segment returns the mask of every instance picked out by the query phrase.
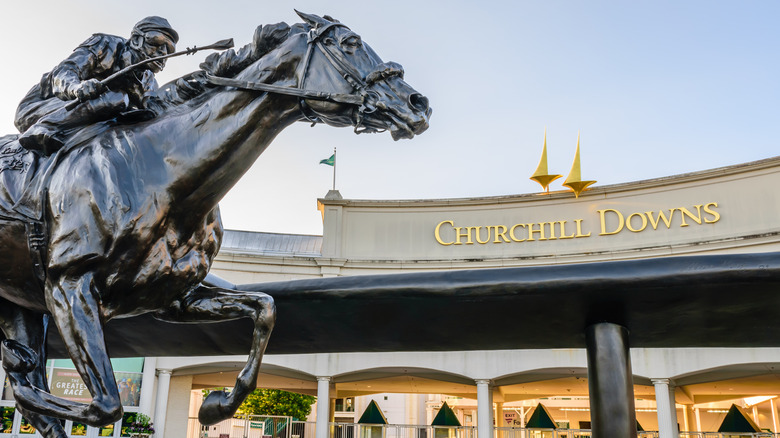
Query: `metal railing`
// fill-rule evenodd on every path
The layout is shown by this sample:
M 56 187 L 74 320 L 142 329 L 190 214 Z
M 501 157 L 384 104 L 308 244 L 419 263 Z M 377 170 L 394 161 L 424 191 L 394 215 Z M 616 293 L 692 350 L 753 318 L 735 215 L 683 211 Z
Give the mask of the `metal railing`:
M 250 416 L 227 420 L 209 427 L 201 427 L 195 418 L 190 419 L 187 438 L 315 438 L 315 422 L 291 421 L 290 417 L 258 416 Z M 401 425 L 397 424 L 379 425 L 348 423 L 329 423 L 329 438 L 478 438 L 476 427 L 469 426 L 451 427 L 444 427 L 424 425 Z M 586 429 L 534 429 L 511 427 L 502 427 L 494 429 L 493 438 L 591 438 L 591 431 Z M 685 432 L 679 432 L 679 438 L 780 438 L 780 435 L 767 432 L 755 433 Z M 637 433 L 638 438 L 659 438 L 658 431 L 645 431 Z
M 291 438 L 315 438 L 315 422 L 293 421 L 291 425 Z
M 592 435 L 590 429 L 553 429 L 523 428 L 495 428 L 495 438 L 590 438 Z M 642 431 L 637 433 L 637 438 L 658 438 L 658 432 L 652 431 Z
M 211 426 L 201 426 L 196 418 L 190 418 L 188 424 L 187 438 L 293 438 L 292 418 L 284 416 L 271 416 L 249 415 L 226 420 Z M 310 438 L 314 437 L 313 430 Z M 297 437 L 302 438 L 302 434 Z
M 730 432 L 679 432 L 679 438 L 776 438 L 780 437 L 780 434 L 776 434 L 769 432 L 743 433 Z

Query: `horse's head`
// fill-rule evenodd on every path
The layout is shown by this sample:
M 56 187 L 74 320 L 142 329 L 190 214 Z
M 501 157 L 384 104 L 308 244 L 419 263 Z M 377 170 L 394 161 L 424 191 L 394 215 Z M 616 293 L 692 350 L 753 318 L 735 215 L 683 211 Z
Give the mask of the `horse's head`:
M 425 131 L 432 111 L 428 103 L 428 99 L 404 82 L 402 66 L 392 62 L 383 63 L 377 54 L 355 33 L 345 26 L 334 20 L 297 12 L 311 27 L 305 36 L 307 43 L 306 53 L 298 67 L 298 86 L 304 89 L 338 95 L 351 95 L 360 99 L 360 103 L 346 103 L 330 100 L 303 99 L 301 105 L 305 117 L 311 121 L 320 121 L 333 126 L 354 126 L 356 133 L 390 130 L 393 139 L 410 138 Z

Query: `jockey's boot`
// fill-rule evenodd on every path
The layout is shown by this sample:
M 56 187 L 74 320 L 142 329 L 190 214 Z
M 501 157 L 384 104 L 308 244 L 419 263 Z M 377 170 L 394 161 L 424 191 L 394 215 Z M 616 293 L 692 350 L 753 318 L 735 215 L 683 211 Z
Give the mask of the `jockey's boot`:
M 72 133 L 74 129 L 99 121 L 106 120 L 127 109 L 129 102 L 127 94 L 122 92 L 109 91 L 91 100 L 83 102 L 70 111 L 63 107 L 56 110 L 42 117 L 18 138 L 20 143 L 26 149 L 39 152 L 47 156 L 52 155 L 63 147 L 67 131 Z
M 22 134 L 18 139 L 21 146 L 28 150 L 37 151 L 46 156 L 53 154 L 63 146 L 63 141 L 59 136 L 58 131 L 56 126 L 52 126 L 44 121 L 39 121 Z

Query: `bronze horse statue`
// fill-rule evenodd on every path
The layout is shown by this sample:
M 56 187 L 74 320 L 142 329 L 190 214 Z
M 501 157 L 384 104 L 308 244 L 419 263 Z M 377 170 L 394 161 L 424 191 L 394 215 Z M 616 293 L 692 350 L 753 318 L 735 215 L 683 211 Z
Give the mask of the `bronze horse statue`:
M 216 390 L 205 400 L 198 417 L 204 425 L 231 417 L 249 392 L 255 388 L 261 360 L 276 318 L 273 299 L 264 293 L 222 289 L 206 278 L 223 237 L 218 202 L 284 128 L 297 121 L 321 122 L 333 126 L 354 126 L 356 131 L 389 130 L 394 139 L 409 138 L 426 130 L 431 112 L 426 99 L 403 81 L 403 72 L 398 64 L 383 62 L 353 31 L 335 20 L 299 13 L 305 22 L 294 26 L 276 47 L 226 80 L 197 72 L 166 87 L 170 95 L 180 95 L 176 88 L 189 85 L 198 92 L 170 104 L 158 117 L 126 125 L 115 121 L 90 127 L 71 136 L 62 150 L 50 157 L 39 157 L 20 149 L 13 138 L 0 148 L 0 327 L 6 338 L 2 343 L 2 362 L 21 413 L 47 438 L 66 436 L 59 418 L 99 426 L 119 421 L 123 411 L 104 337 L 104 324 L 110 320 L 149 313 L 159 320 L 178 323 L 208 323 L 249 317 L 255 322 L 250 355 L 230 395 Z M 47 325 L 53 321 L 76 368 L 92 396 L 90 404 L 69 401 L 49 394 L 45 373 Z

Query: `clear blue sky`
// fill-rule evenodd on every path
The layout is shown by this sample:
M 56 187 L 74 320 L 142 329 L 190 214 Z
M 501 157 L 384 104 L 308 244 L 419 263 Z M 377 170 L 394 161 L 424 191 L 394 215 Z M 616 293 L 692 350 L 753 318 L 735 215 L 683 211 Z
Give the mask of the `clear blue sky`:
M 180 49 L 233 36 L 238 46 L 248 42 L 257 24 L 299 21 L 292 9 L 335 16 L 354 30 L 384 58 L 404 64 L 407 82 L 429 98 L 434 111 L 429 131 L 412 140 L 393 142 L 388 133 L 356 136 L 350 130 L 298 124 L 283 132 L 222 203 L 223 220 L 227 228 L 277 232 L 319 234 L 322 226 L 315 202 L 331 188 L 331 168 L 317 163 L 338 147 L 337 187 L 346 199 L 409 199 L 489 196 L 537 192 L 540 187 L 527 179 L 537 167 L 546 126 L 550 171 L 566 175 L 571 166 L 578 130 L 581 134 L 582 176 L 604 185 L 667 176 L 777 156 L 780 115 L 780 25 L 780 3 L 773 1 L 469 1 L 412 1 L 374 2 L 301 0 L 296 2 L 223 1 L 11 1 L 4 2 L 0 42 L 4 56 L 0 85 L 0 125 L 5 133 L 15 132 L 11 121 L 18 101 L 37 80 L 94 31 L 128 36 L 133 23 L 148 15 L 163 15 L 181 32 Z M 159 78 L 163 83 L 196 68 L 203 55 L 171 61 Z

